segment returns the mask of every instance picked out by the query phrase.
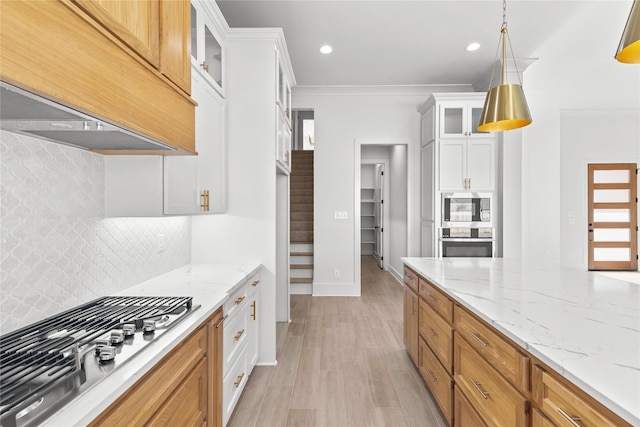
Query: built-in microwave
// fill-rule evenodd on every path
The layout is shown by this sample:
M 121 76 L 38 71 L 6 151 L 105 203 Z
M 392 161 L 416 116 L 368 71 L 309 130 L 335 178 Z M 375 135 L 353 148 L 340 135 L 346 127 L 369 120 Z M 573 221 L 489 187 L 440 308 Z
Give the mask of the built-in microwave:
M 468 227 L 486 227 L 492 225 L 492 216 L 491 212 L 492 206 L 492 195 L 489 193 L 443 193 L 442 198 L 442 227 L 453 227 L 457 226 Z

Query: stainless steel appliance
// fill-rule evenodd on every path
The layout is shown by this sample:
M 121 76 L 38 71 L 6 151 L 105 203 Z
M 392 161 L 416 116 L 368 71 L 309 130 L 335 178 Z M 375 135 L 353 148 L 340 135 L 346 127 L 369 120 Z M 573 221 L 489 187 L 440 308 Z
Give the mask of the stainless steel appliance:
M 489 227 L 492 222 L 491 207 L 492 209 L 492 195 L 489 193 L 443 193 L 442 198 L 442 221 L 443 227 Z
M 4 427 L 13 427 L 38 425 L 70 401 L 135 356 L 148 345 L 199 307 L 193 305 L 191 297 L 103 297 L 0 337 L 0 424 Z
M 472 228 L 468 227 L 453 227 L 455 228 L 441 227 L 440 244 L 440 252 L 443 257 L 494 257 L 494 237 L 493 228 L 489 227 Z

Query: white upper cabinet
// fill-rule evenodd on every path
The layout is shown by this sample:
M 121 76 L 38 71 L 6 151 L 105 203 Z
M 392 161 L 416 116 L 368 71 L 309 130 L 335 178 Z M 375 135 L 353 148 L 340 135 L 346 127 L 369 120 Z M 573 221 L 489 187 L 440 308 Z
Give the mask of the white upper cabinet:
M 225 101 L 212 87 L 203 74 L 194 72 L 192 76 L 192 97 L 199 104 L 196 108 L 196 148 L 199 156 L 165 156 L 164 161 L 164 213 L 168 215 L 181 215 L 203 213 L 223 213 L 226 209 L 226 163 L 225 128 Z
M 219 11 L 207 2 L 201 1 L 193 1 L 191 5 L 191 47 L 192 63 L 195 69 L 200 70 L 206 78 L 219 93 L 224 96 L 224 45 L 222 41 L 222 36 L 224 25 L 222 22 L 222 18 L 218 17 Z
M 280 54 L 276 50 L 277 77 L 276 88 L 276 102 L 280 110 L 285 117 L 290 129 L 291 127 L 291 84 L 281 60 L 283 59 Z
M 279 173 L 289 175 L 291 168 L 292 133 L 291 116 L 291 82 L 284 63 L 284 56 L 276 50 L 276 97 L 276 128 L 277 132 L 276 163 Z
M 495 173 L 495 152 L 493 139 L 471 140 L 456 140 L 440 141 L 440 191 L 490 191 L 495 189 L 494 177 Z
M 449 101 L 441 103 L 439 114 L 440 121 L 439 126 L 440 131 L 439 136 L 442 138 L 481 137 L 487 137 L 490 133 L 477 131 L 477 129 L 484 104 L 484 100 L 475 100 L 471 101 Z

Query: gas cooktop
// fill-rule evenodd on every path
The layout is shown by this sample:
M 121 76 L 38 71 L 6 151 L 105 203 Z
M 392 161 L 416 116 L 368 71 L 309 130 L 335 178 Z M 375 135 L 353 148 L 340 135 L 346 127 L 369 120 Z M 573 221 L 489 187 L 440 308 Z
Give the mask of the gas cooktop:
M 103 297 L 0 337 L 0 425 L 7 427 L 29 426 L 39 424 L 77 396 L 87 390 L 134 356 L 166 331 L 200 306 L 193 306 L 191 297 Z

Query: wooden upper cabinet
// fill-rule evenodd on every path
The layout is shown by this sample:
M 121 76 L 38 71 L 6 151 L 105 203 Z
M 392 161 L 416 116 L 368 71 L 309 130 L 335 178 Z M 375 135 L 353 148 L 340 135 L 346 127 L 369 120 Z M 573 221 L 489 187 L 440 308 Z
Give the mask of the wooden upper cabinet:
M 120 39 L 156 68 L 160 67 L 160 4 L 158 0 L 144 0 L 140 1 L 126 0 L 73 0 L 76 4 Z
M 160 3 L 160 62 L 159 71 L 189 95 L 191 91 L 191 6 L 189 0 L 162 0 Z

